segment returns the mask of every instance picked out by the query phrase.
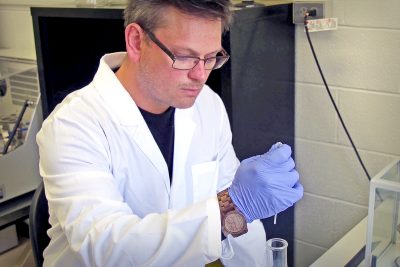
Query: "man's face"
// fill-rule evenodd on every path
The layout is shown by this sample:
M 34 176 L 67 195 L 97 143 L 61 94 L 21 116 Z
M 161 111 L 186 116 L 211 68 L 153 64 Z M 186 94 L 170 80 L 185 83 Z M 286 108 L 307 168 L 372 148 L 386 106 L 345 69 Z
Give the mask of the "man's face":
M 141 107 L 153 113 L 160 113 L 166 110 L 170 106 L 178 108 L 188 108 L 192 106 L 196 98 L 199 94 L 209 75 L 212 70 L 204 70 L 204 61 L 200 61 L 192 70 L 179 70 L 172 68 L 173 61 L 154 43 L 148 38 L 144 42 L 142 48 L 139 65 L 138 82 L 140 93 L 147 102 Z M 168 8 L 165 13 L 165 22 L 162 27 L 157 28 L 153 33 L 175 56 L 195 56 L 201 58 L 207 58 L 215 56 L 221 49 L 221 21 L 196 17 L 184 14 L 173 8 Z

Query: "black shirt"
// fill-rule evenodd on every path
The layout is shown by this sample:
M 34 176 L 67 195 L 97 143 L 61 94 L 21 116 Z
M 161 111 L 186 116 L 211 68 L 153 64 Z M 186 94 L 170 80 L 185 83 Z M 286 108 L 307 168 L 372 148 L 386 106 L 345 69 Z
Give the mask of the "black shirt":
M 169 107 L 164 113 L 158 114 L 154 114 L 146 111 L 140 108 L 139 109 L 151 132 L 167 164 L 170 178 L 170 182 L 172 182 L 173 165 L 174 143 L 174 118 L 175 108 Z

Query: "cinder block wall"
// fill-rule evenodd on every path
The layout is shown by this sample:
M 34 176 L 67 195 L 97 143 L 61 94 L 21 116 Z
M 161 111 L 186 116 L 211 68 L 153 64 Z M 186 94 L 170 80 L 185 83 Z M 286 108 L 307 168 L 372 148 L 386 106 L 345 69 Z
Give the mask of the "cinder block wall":
M 339 18 L 339 29 L 335 31 L 312 33 L 311 35 L 319 60 L 336 102 L 370 175 L 374 175 L 395 158 L 400 156 L 400 15 L 400 1 L 396 0 L 328 0 L 327 5 L 330 16 Z M 305 189 L 304 199 L 297 205 L 295 230 L 296 242 L 296 267 L 308 266 L 313 262 L 367 215 L 369 183 L 353 151 L 326 92 L 309 48 L 303 26 L 296 26 L 296 161 Z

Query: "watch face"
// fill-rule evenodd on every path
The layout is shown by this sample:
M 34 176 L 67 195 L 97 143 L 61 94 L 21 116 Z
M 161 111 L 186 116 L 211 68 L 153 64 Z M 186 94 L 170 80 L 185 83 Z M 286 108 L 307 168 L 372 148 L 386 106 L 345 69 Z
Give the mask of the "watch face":
M 246 223 L 244 217 L 240 214 L 236 212 L 233 211 L 228 213 L 227 214 L 224 221 L 224 226 L 226 231 L 230 233 L 237 233 L 242 231 L 245 229 Z

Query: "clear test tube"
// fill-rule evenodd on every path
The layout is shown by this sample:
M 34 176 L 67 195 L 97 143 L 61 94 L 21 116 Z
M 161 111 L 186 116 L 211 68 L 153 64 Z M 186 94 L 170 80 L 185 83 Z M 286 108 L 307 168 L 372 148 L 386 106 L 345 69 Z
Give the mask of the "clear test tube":
M 279 238 L 272 238 L 268 240 L 267 241 L 267 267 L 287 267 L 287 250 L 288 244 L 286 240 Z

